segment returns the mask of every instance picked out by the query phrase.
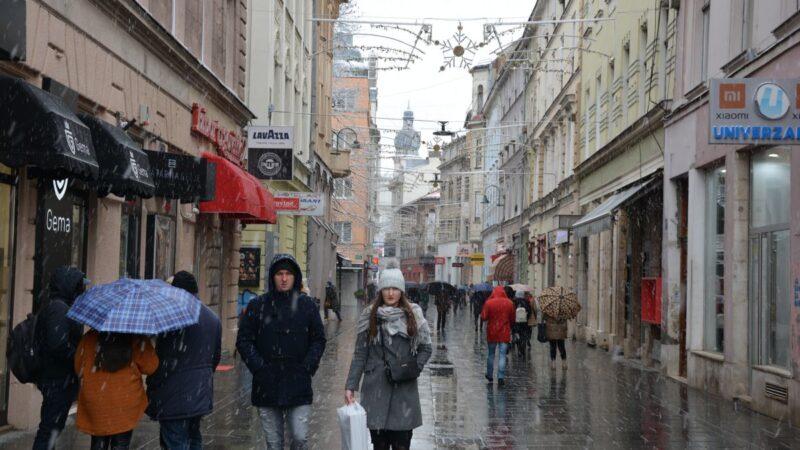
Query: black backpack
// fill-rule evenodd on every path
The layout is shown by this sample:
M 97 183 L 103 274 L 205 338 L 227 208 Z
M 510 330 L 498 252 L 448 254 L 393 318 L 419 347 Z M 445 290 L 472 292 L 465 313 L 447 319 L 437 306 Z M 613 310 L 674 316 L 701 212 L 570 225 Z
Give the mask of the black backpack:
M 36 332 L 37 318 L 36 314 L 31 313 L 20 323 L 14 327 L 9 337 L 6 354 L 9 367 L 14 376 L 22 383 L 28 383 L 35 382 L 39 379 L 43 366 L 40 343 Z

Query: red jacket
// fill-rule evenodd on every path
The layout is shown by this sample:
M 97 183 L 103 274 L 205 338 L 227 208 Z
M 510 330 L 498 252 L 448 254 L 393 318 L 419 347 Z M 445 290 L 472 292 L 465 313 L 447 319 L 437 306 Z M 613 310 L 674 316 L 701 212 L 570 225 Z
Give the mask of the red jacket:
M 491 295 L 484 305 L 481 314 L 481 320 L 488 321 L 487 332 L 487 341 L 491 343 L 511 343 L 511 325 L 515 320 L 515 309 L 512 301 L 506 295 L 502 287 L 495 287 Z

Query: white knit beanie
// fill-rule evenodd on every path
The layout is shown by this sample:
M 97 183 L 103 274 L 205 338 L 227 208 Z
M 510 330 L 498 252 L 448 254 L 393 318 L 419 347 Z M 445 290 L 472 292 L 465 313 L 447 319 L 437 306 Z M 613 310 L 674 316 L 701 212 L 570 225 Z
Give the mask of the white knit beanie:
M 381 291 L 382 289 L 391 287 L 396 288 L 405 293 L 405 281 L 402 272 L 399 268 L 399 263 L 395 260 L 389 260 L 386 264 L 385 269 L 381 272 L 378 287 L 378 291 Z

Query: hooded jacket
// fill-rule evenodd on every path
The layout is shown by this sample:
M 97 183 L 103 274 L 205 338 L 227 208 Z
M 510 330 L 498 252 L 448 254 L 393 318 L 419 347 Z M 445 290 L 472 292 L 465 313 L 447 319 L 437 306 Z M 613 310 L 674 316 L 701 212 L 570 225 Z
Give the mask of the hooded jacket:
M 311 404 L 313 400 L 311 378 L 317 370 L 325 348 L 326 338 L 318 308 L 311 298 L 301 293 L 302 274 L 296 260 L 289 254 L 278 254 L 272 259 L 268 273 L 268 291 L 250 302 L 240 320 L 236 346 L 243 360 L 253 375 L 251 397 L 252 404 L 257 407 L 287 407 Z M 295 277 L 292 290 L 284 293 L 276 291 L 274 283 L 275 267 L 278 262 L 288 263 Z
M 42 357 L 43 367 L 40 382 L 65 380 L 69 381 L 78 380 L 74 370 L 74 356 L 82 336 L 83 326 L 79 323 L 67 318 L 66 314 L 78 295 L 83 292 L 85 274 L 78 269 L 73 267 L 60 266 L 54 271 L 50 279 L 48 300 L 38 314 L 37 331 L 42 348 Z
M 515 307 L 511 300 L 507 297 L 504 288 L 499 286 L 494 288 L 491 295 L 484 305 L 481 314 L 481 320 L 488 321 L 487 332 L 487 341 L 490 343 L 511 343 L 511 325 L 515 320 Z

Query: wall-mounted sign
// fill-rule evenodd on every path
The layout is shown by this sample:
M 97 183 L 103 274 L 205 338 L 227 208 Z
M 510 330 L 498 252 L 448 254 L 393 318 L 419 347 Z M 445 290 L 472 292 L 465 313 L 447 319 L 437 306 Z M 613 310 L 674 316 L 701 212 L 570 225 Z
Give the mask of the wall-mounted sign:
M 259 247 L 240 247 L 240 259 L 239 280 L 238 285 L 241 287 L 258 287 L 260 282 L 261 250 Z
M 437 265 L 445 265 L 446 263 L 446 258 L 444 257 L 440 257 L 436 256 L 438 257 L 434 257 L 434 264 Z
M 308 192 L 274 192 L 273 194 L 276 211 L 280 215 L 320 216 L 324 216 L 325 206 L 325 199 L 322 193 Z
M 709 144 L 742 144 L 749 143 L 796 144 L 800 143 L 800 79 L 725 78 L 727 79 L 711 79 L 710 98 Z
M 485 261 L 485 258 L 483 253 L 473 253 L 469 255 L 470 261 L 470 265 L 475 266 L 483 266 Z
M 569 230 L 558 229 L 553 231 L 548 232 L 548 241 L 553 247 L 569 243 Z
M 238 166 L 242 165 L 245 147 L 245 138 L 238 133 L 224 128 L 207 116 L 205 108 L 194 102 L 192 108 L 192 112 L 191 131 L 203 136 L 215 145 L 220 155 Z
M 293 175 L 293 141 L 294 131 L 293 127 L 252 126 L 248 128 L 248 171 L 257 178 L 268 180 L 291 180 Z
M 453 262 L 452 265 L 453 268 L 462 268 L 464 267 L 464 263 L 460 262 Z
M 457 249 L 457 256 L 462 257 L 466 257 L 470 256 L 472 249 L 471 251 L 471 246 L 468 244 L 459 244 L 458 248 Z

